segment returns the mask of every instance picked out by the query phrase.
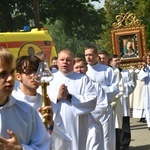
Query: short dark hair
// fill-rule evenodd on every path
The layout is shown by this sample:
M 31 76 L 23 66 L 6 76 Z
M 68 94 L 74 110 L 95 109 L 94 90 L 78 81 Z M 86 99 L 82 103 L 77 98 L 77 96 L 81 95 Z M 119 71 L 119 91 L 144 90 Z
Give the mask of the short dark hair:
M 111 62 L 113 58 L 118 58 L 120 56 L 116 54 L 112 54 L 109 58 L 108 62 L 110 65 L 110 60 Z
M 59 69 L 58 66 L 59 65 L 52 65 L 49 67 L 51 71 L 54 67 L 57 71 Z
M 36 56 L 30 55 L 32 56 L 21 56 L 17 58 L 16 63 L 16 72 L 19 73 L 23 73 L 28 74 L 32 72 L 36 72 L 38 69 L 39 64 L 41 61 L 39 60 L 41 59 Z
M 105 50 L 103 50 L 99 52 L 99 54 L 103 54 L 109 57 L 109 53 Z
M 52 62 L 54 60 L 57 60 L 59 58 L 55 56 L 55 57 L 52 58 Z
M 84 65 L 87 66 L 87 64 L 84 58 L 80 57 L 76 57 L 74 58 L 75 62 L 75 63 L 82 62 L 83 62 Z
M 85 50 L 89 49 L 93 49 L 96 54 L 98 54 L 98 48 L 96 46 L 91 44 L 92 45 L 89 45 L 85 46 Z

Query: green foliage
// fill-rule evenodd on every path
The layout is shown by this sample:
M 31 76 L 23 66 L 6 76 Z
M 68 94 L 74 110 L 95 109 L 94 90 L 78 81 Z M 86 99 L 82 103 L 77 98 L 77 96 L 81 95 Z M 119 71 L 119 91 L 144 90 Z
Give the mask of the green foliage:
M 104 13 L 104 11 L 96 10 L 95 11 L 94 6 L 90 5 L 88 0 L 79 0 L 75 1 L 69 0 L 62 0 L 60 5 L 60 1 L 48 0 L 39 0 L 40 23 L 42 24 L 46 24 L 48 18 L 53 24 L 56 20 L 61 20 L 63 23 L 64 29 L 67 35 L 71 37 L 74 36 L 79 39 L 81 40 L 88 39 L 92 40 L 95 39 L 99 39 L 99 34 L 97 34 L 97 31 L 101 32 L 101 26 L 104 21 L 105 20 L 101 17 Z M 4 23 L 0 25 L 1 32 L 7 30 L 11 31 L 19 29 L 20 29 L 25 25 L 30 25 L 30 20 L 33 20 L 34 16 L 33 9 L 33 0 L 25 0 L 27 1 L 21 0 L 20 1 L 14 0 L 5 0 L 4 2 L 0 2 L 0 14 L 1 18 L 4 22 Z M 5 18 L 9 18 L 10 19 L 5 19 Z
M 123 13 L 125 13 L 130 12 L 135 14 L 137 18 L 137 19 L 141 20 L 143 25 L 145 25 L 146 29 L 146 33 L 147 47 L 150 51 L 150 16 L 149 14 L 150 10 L 150 1 L 148 0 L 133 0 L 135 1 L 127 0 L 107 0 L 105 3 L 106 18 L 107 22 L 103 27 L 104 32 L 102 34 L 101 32 L 101 37 L 97 42 L 97 44 L 101 45 L 101 49 L 104 49 L 108 51 L 108 52 L 112 52 L 111 48 L 111 44 L 110 31 L 111 31 L 113 22 L 117 21 L 115 19 L 116 15 Z
M 96 44 L 99 48 L 99 50 L 104 50 L 109 51 L 107 52 L 111 54 L 112 52 L 111 46 L 111 42 L 110 38 L 111 40 L 110 32 L 110 28 L 109 30 L 107 26 L 103 26 L 103 28 L 104 32 L 100 34 L 101 36 L 101 38 L 100 39 L 96 41 Z
M 72 50 L 76 55 L 77 56 L 83 57 L 84 53 L 84 46 L 92 42 L 88 40 L 80 40 L 78 39 L 74 36 L 71 37 L 66 34 L 64 30 L 63 22 L 59 20 L 56 20 L 53 24 L 49 22 L 45 25 L 43 26 L 48 29 L 49 32 L 53 39 L 57 52 L 58 52 L 63 49 L 66 48 L 68 48 Z M 95 44 L 97 43 L 92 43 Z
M 76 1 L 68 0 L 63 0 L 59 1 L 49 0 L 39 0 L 40 27 L 44 26 L 49 29 L 50 34 L 51 34 L 56 47 L 59 52 L 62 48 L 68 47 L 74 51 L 78 56 L 83 54 L 84 45 L 91 43 L 95 43 L 95 41 L 100 39 L 100 35 L 103 31 L 101 25 L 106 23 L 105 18 L 105 10 L 103 9 L 95 10 L 93 5 L 89 4 L 89 0 L 74 0 Z M 27 1 L 22 0 L 18 1 L 19 0 L 5 0 L 4 2 L 0 2 L 0 15 L 1 19 L 0 30 L 3 31 L 15 31 L 19 30 L 23 28 L 23 26 L 28 25 L 32 28 L 36 26 L 37 27 L 34 23 L 33 1 L 36 2 L 36 0 L 25 0 Z M 98 1 L 100 0 L 95 0 Z
M 142 22 L 143 26 L 144 24 L 146 28 L 146 36 L 147 44 L 147 48 L 150 52 L 150 14 L 149 16 L 150 8 L 150 1 L 148 0 L 136 0 L 137 7 L 135 11 L 135 12 L 138 17 Z
M 25 25 L 29 25 L 29 19 L 32 18 L 33 18 L 33 11 L 32 0 L 21 1 L 13 0 L 5 0 L 0 2 L 0 8 L 1 20 L 3 20 L 3 22 L 4 23 L 0 24 L 0 31 L 13 31 L 21 29 Z
M 133 0 L 135 1 L 127 0 L 109 0 L 105 1 L 105 7 L 101 9 L 95 10 L 93 5 L 89 4 L 89 0 L 63 0 L 59 1 L 53 0 L 39 0 L 39 4 L 40 24 L 41 27 L 45 26 L 49 31 L 54 41 L 57 51 L 67 47 L 71 49 L 75 52 L 78 57 L 83 55 L 84 46 L 89 43 L 96 44 L 99 50 L 106 49 L 110 54 L 112 50 L 111 45 L 110 31 L 112 27 L 112 23 L 116 21 L 115 18 L 117 14 L 129 12 L 135 13 L 138 19 L 140 19 L 145 26 L 146 30 L 147 48 L 150 49 L 150 14 L 149 16 L 150 8 L 150 0 Z M 31 28 L 36 26 L 34 23 L 33 0 L 6 0 L 1 2 L 0 3 L 0 16 L 1 18 L 0 31 L 16 31 L 22 29 L 24 25 L 30 25 Z M 100 1 L 96 0 L 94 1 Z

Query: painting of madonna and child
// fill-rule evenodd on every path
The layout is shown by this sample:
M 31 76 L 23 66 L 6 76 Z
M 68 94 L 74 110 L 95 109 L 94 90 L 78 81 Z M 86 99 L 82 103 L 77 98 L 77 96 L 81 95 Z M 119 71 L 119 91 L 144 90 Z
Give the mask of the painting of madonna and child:
M 129 58 L 127 59 L 132 58 L 138 58 L 139 56 L 138 44 L 137 37 L 136 35 L 129 35 L 131 36 L 126 36 L 120 37 L 119 41 L 120 47 L 120 51 L 121 57 L 122 59 Z

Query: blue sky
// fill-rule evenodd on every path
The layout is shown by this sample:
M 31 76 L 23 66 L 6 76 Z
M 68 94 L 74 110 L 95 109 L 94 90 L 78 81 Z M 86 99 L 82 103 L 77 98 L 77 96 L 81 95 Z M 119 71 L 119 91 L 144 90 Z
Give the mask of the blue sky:
M 101 0 L 101 2 L 93 1 L 94 0 L 89 0 L 90 3 L 94 5 L 96 9 L 100 8 L 104 6 L 104 1 L 106 0 Z

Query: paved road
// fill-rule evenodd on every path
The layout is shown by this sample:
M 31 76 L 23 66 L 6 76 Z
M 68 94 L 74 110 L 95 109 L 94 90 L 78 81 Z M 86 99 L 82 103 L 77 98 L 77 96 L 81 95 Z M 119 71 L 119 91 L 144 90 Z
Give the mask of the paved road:
M 131 137 L 130 150 L 150 150 L 150 129 L 149 131 L 146 123 L 143 123 L 139 122 L 139 119 L 131 118 L 130 122 L 131 128 Z

